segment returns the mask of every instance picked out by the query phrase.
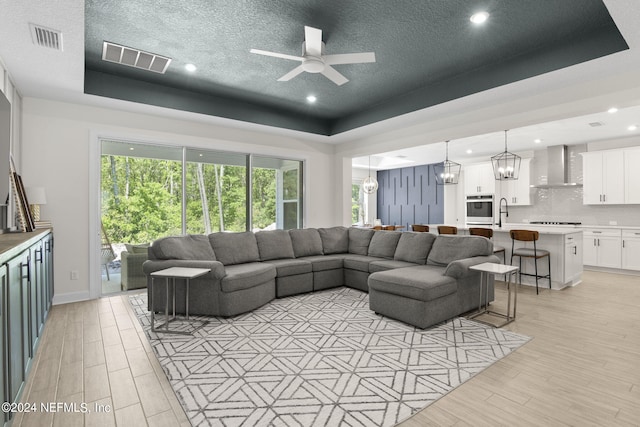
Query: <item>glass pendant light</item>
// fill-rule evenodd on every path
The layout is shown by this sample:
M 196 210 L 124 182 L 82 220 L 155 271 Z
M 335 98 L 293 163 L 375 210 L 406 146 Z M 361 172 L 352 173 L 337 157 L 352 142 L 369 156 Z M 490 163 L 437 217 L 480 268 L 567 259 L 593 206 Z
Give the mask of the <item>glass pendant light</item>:
M 448 155 L 448 145 L 449 141 L 446 141 L 446 160 L 442 163 L 434 165 L 434 171 L 437 185 L 453 185 L 458 184 L 458 180 L 460 175 L 461 165 L 458 163 L 449 160 Z
M 507 148 L 507 130 L 505 130 L 505 151 L 496 155 L 491 158 L 495 179 L 500 181 L 507 180 L 517 180 L 519 175 L 521 161 L 521 157 L 508 151 Z
M 363 191 L 367 194 L 372 194 L 376 192 L 378 188 L 378 184 L 377 179 L 371 176 L 370 159 L 370 155 L 369 158 L 369 170 L 368 177 L 364 179 L 364 180 L 362 184 Z

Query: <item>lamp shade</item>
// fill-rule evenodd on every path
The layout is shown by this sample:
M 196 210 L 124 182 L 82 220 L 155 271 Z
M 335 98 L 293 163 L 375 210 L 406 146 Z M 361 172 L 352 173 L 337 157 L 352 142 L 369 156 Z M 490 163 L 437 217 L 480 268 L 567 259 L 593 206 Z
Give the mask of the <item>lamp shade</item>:
M 42 205 L 46 204 L 46 195 L 44 187 L 26 187 L 25 189 L 27 200 L 30 205 Z
M 371 157 L 369 155 L 369 162 L 368 177 L 363 180 L 362 186 L 363 192 L 367 194 L 371 194 L 375 193 L 378 189 L 378 183 L 376 179 L 376 178 L 371 176 L 371 172 L 370 161 Z

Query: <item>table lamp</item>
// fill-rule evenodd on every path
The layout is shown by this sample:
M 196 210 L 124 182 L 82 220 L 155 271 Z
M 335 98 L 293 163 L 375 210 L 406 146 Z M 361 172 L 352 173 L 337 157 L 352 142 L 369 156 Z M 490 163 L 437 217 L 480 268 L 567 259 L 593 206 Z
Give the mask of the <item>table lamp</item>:
M 40 205 L 46 204 L 46 196 L 44 187 L 26 187 L 25 189 L 27 200 L 30 205 L 30 210 L 34 221 L 40 221 Z

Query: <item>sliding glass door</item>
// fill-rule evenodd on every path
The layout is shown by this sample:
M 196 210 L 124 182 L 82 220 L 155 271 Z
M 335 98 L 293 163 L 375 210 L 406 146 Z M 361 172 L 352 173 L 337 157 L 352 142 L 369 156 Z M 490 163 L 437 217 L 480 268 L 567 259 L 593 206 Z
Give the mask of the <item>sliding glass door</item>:
M 302 227 L 302 183 L 303 163 L 300 161 L 261 156 L 252 156 L 252 221 L 253 229 L 293 229 Z
M 186 231 L 190 234 L 207 234 L 217 231 L 247 231 L 247 168 L 248 156 L 243 154 L 221 152 L 206 150 L 186 149 Z
M 146 248 L 152 241 L 164 236 L 186 234 L 208 234 L 212 232 L 302 228 L 303 224 L 303 161 L 255 155 L 120 141 L 101 140 L 101 232 L 102 292 L 107 293 L 147 286 L 141 267 L 146 255 Z

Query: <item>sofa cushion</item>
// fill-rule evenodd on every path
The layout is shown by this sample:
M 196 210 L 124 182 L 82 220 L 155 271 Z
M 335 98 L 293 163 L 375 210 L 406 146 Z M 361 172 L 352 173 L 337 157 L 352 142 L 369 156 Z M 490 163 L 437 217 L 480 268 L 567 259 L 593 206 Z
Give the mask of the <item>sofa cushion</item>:
M 426 266 L 416 266 L 374 273 L 369 276 L 368 283 L 370 289 L 422 301 L 430 301 L 457 292 L 457 281 L 453 278 L 442 274 L 444 270 L 442 267 Z
M 260 256 L 260 260 L 265 261 L 276 259 L 283 259 L 294 258 L 294 252 L 291 239 L 287 230 L 267 230 L 255 233 L 257 243 Z
M 218 261 L 222 262 L 225 266 L 230 265 L 260 261 L 260 257 L 255 234 L 252 232 L 217 232 L 209 235 L 209 239 L 216 255 Z
M 399 261 L 404 261 L 423 265 L 426 264 L 427 258 L 434 242 L 437 236 L 431 233 L 419 232 L 402 232 L 393 259 Z
M 428 257 L 428 264 L 437 265 L 447 265 L 452 261 L 477 256 L 491 255 L 493 252 L 493 244 L 490 240 L 480 236 L 439 235 L 436 238 Z
M 319 231 L 313 228 L 308 229 L 293 229 L 289 230 L 289 233 L 291 240 L 295 257 L 297 258 L 306 256 L 321 255 L 323 254 L 323 243 Z
M 312 263 L 309 261 L 298 259 L 280 259 L 267 261 L 265 262 L 274 266 L 275 266 L 276 270 L 277 277 L 283 277 L 290 276 L 312 272 Z
M 326 228 L 320 228 L 318 229 L 322 242 L 324 254 L 347 253 L 349 250 L 349 229 L 341 226 Z
M 126 251 L 132 254 L 141 254 L 143 253 L 147 255 L 150 244 L 146 243 L 144 244 L 125 244 Z
M 330 270 L 339 269 L 343 269 L 343 257 L 340 255 L 319 255 L 301 258 L 299 259 L 311 262 L 313 272 Z
M 409 267 L 413 267 L 417 264 L 410 262 L 394 260 L 382 260 L 380 261 L 372 261 L 369 265 L 369 272 L 372 273 L 380 271 L 385 271 L 400 268 Z
M 369 272 L 369 264 L 375 261 L 381 261 L 385 258 L 376 257 L 372 257 L 367 255 L 349 254 L 344 254 L 344 268 L 365 272 Z
M 248 289 L 263 284 L 276 277 L 276 269 L 273 265 L 266 263 L 257 262 L 253 263 L 248 263 L 225 266 L 226 274 L 221 281 L 221 288 L 223 292 L 232 292 L 244 289 Z
M 390 259 L 394 258 L 397 245 L 402 233 L 393 231 L 374 231 L 373 237 L 372 237 L 368 247 L 368 255 L 371 256 L 386 258 Z
M 352 227 L 348 229 L 349 242 L 348 247 L 348 252 L 352 254 L 367 255 L 370 242 L 374 234 L 374 230 Z
M 185 236 L 172 236 L 159 239 L 153 242 L 151 249 L 156 259 L 161 260 L 175 259 L 186 260 L 216 260 L 216 256 L 209 241 L 205 235 L 187 235 Z

